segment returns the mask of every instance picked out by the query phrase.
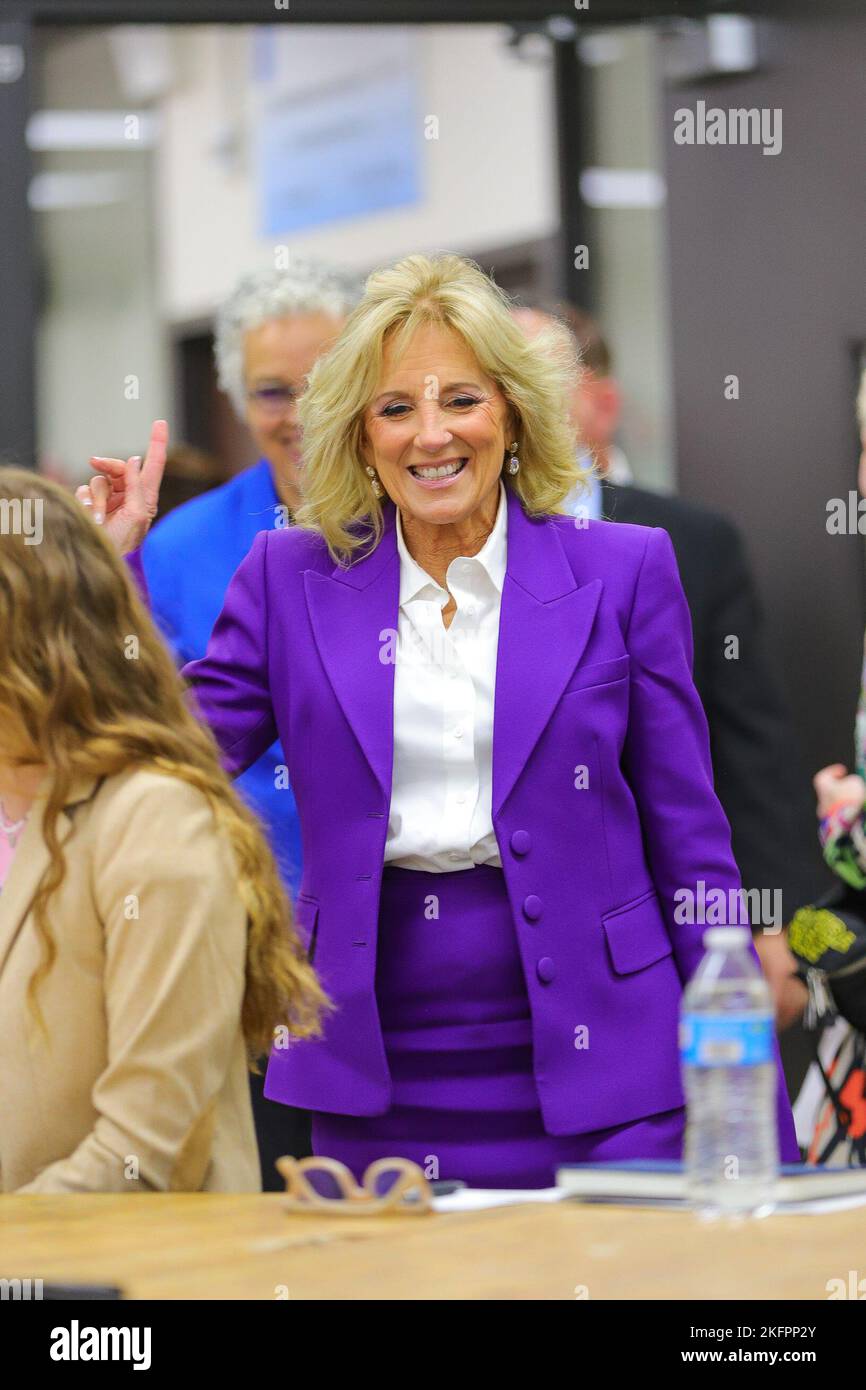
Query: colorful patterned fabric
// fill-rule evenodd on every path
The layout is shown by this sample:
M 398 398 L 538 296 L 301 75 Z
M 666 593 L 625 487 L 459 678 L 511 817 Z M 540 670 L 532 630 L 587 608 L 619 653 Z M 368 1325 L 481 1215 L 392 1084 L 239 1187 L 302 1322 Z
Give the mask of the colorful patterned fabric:
M 811 1164 L 855 1167 L 866 1166 L 866 1037 L 851 1027 L 833 1047 L 823 1064 L 826 1078 L 824 1098 L 816 1116 L 806 1161 Z
M 819 836 L 827 863 L 840 877 L 856 889 L 866 888 L 866 805 L 832 806 L 829 814 L 821 819 L 819 825 Z M 866 780 L 866 642 L 864 642 L 864 660 L 861 677 L 861 687 L 855 726 L 855 772 Z

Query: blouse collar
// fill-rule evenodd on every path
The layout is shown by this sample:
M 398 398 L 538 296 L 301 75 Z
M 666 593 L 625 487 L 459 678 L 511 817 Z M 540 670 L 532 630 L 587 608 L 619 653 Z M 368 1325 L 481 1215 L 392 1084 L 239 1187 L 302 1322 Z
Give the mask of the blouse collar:
M 480 551 L 473 557 L 456 557 L 449 566 L 460 564 L 467 560 L 481 566 L 501 596 L 503 590 L 507 559 L 507 526 L 508 512 L 505 488 L 500 478 L 498 508 L 493 528 Z M 439 592 L 442 587 L 421 567 L 410 553 L 404 539 L 400 511 L 396 508 L 396 532 L 400 566 L 400 601 L 401 605 L 418 596 L 422 590 L 432 585 Z

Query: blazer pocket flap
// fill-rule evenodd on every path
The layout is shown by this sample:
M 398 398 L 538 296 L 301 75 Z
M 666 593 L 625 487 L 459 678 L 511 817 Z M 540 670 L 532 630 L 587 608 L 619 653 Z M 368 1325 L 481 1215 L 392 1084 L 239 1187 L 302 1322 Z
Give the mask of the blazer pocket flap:
M 567 694 L 594 686 L 611 683 L 627 676 L 629 672 L 630 658 L 627 653 L 610 660 L 579 667 L 564 693 Z
M 603 915 L 602 922 L 614 971 L 621 975 L 633 973 L 671 954 L 673 950 L 656 892 L 652 891 L 633 902 Z
M 318 901 L 303 894 L 298 897 L 294 911 L 294 919 L 295 929 L 310 959 L 314 950 L 318 922 L 319 906 Z

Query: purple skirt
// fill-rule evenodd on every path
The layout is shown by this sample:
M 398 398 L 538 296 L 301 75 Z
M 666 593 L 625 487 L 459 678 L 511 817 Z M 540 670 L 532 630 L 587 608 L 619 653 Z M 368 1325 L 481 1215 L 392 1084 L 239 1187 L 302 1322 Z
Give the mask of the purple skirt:
M 380 1157 L 404 1156 L 417 1162 L 430 1178 L 461 1179 L 473 1187 L 534 1188 L 554 1185 L 556 1167 L 562 1163 L 633 1158 L 682 1158 L 684 1107 L 603 1130 L 560 1138 L 545 1133 L 534 1079 L 530 1008 L 502 869 L 486 866 L 450 873 L 431 873 L 386 866 L 383 874 L 378 929 L 376 994 L 393 1090 L 390 1110 L 372 1118 L 313 1113 L 312 1152 L 341 1160 L 360 1180 L 366 1167 Z

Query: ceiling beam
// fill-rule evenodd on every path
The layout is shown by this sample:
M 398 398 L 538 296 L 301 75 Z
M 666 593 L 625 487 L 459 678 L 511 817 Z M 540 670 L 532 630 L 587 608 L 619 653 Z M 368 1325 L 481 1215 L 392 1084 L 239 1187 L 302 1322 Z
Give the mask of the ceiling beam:
M 5 0 L 6 15 L 28 17 L 38 24 L 194 23 L 365 24 L 539 23 L 552 16 L 566 16 L 588 26 L 638 22 L 650 19 L 702 18 L 720 12 L 784 19 L 798 13 L 815 15 L 815 0 L 587 0 L 585 9 L 580 9 L 573 0 L 286 0 L 286 8 L 280 8 L 281 0 Z M 851 13 L 859 0 L 821 0 L 820 9 L 822 17 L 830 12 Z

